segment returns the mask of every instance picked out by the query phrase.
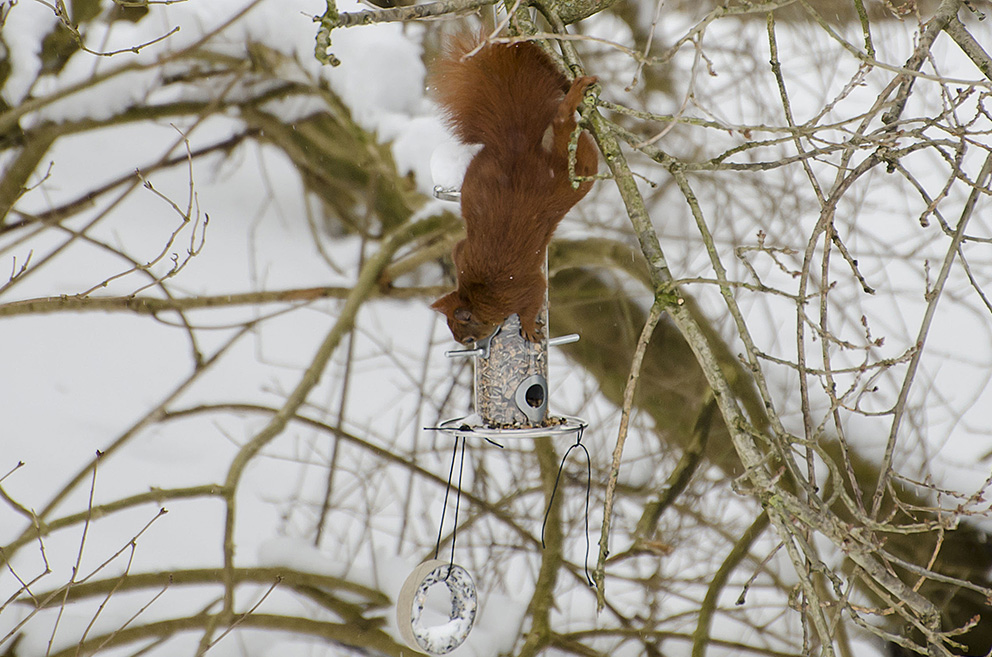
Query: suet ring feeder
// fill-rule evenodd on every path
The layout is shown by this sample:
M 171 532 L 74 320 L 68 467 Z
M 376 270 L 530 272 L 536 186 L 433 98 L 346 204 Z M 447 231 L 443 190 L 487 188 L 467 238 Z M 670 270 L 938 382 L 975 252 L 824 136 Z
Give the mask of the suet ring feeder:
M 477 610 L 477 595 L 474 581 L 468 572 L 460 566 L 446 561 L 434 559 L 422 563 L 413 570 L 402 586 L 397 603 L 397 621 L 401 636 L 411 649 L 434 655 L 445 655 L 461 645 L 467 638 L 474 624 Z M 423 616 L 428 590 L 438 584 L 444 584 L 449 592 L 451 603 L 448 621 L 437 626 L 428 626 L 424 623 Z

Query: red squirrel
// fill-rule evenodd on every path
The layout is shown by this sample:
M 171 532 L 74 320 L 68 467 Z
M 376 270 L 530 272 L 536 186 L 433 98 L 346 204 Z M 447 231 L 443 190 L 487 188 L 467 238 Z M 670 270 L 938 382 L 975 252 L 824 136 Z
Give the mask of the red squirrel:
M 436 301 L 431 307 L 445 315 L 454 339 L 463 344 L 479 341 L 493 334 L 510 314 L 519 314 L 522 336 L 534 343 L 544 338 L 536 320 L 545 298 L 546 282 L 543 271 L 548 243 L 561 219 L 591 188 L 592 180 L 584 180 L 574 189 L 568 171 L 568 142 L 576 125 L 575 112 L 586 91 L 597 78 L 583 75 L 570 82 L 550 58 L 535 43 L 485 44 L 473 55 L 465 56 L 482 42 L 479 37 L 464 35 L 452 39 L 432 71 L 432 85 L 450 127 L 462 143 L 483 145 L 466 169 L 461 189 L 461 209 L 467 236 L 454 247 L 453 258 L 457 274 L 457 289 Z M 577 146 L 575 172 L 579 176 L 593 176 L 598 168 L 597 154 L 589 133 L 580 133 Z

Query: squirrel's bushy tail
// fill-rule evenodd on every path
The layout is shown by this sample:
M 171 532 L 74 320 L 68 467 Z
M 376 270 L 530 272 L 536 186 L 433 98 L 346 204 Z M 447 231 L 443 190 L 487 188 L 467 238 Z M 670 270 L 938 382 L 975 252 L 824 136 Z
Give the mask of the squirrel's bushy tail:
M 465 143 L 479 143 L 498 147 L 508 141 L 530 143 L 540 142 L 568 86 L 568 81 L 551 60 L 536 44 L 529 42 L 510 44 L 487 44 L 470 57 L 465 56 L 483 42 L 481 35 L 463 34 L 450 39 L 441 58 L 434 64 L 431 85 L 435 90 L 437 100 L 445 111 L 449 124 L 458 138 Z

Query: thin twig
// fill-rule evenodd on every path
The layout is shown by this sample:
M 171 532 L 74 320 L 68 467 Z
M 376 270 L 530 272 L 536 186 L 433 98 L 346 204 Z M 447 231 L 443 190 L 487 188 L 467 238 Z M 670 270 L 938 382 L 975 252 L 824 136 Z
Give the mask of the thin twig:
M 644 355 L 656 326 L 662 315 L 664 308 L 657 300 L 652 306 L 641 332 L 631 363 L 630 371 L 624 391 L 618 435 L 612 458 L 605 494 L 603 523 L 599 543 L 599 553 L 593 577 L 597 590 L 597 610 L 601 611 L 605 602 L 605 563 L 609 553 L 609 537 L 616 489 L 624 446 L 626 440 L 633 403 Z
M 881 473 L 872 499 L 871 512 L 873 516 L 878 514 L 883 498 L 891 480 L 893 458 L 901 424 L 907 409 L 908 397 L 918 369 L 930 328 L 935 317 L 938 303 L 941 298 L 954 261 L 958 254 L 968 225 L 980 195 L 978 189 L 973 189 L 963 208 L 953 237 L 948 247 L 939 273 L 933 286 L 926 295 L 927 304 L 916 339 L 916 348 L 909 362 L 898 396 L 880 469 Z M 987 157 L 975 183 L 980 187 L 986 184 L 992 174 L 992 152 Z

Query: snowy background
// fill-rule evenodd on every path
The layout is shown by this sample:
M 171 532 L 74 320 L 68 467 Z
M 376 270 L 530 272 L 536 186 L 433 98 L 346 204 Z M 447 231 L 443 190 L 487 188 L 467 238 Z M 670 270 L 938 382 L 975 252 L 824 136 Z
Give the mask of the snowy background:
M 421 428 L 469 412 L 471 375 L 466 363 L 443 358 L 453 342 L 428 301 L 448 280 L 440 263 L 454 231 L 402 246 L 394 260 L 429 255 L 396 282 L 423 293 L 367 300 L 294 419 L 241 462 L 297 386 L 344 307 L 343 299 L 280 295 L 280 291 L 351 286 L 390 228 L 376 186 L 385 183 L 415 222 L 458 210 L 429 196 L 434 183 L 455 181 L 465 158 L 446 133 L 425 88 L 426 63 L 443 33 L 468 19 L 335 29 L 331 49 L 342 65 L 323 67 L 313 58 L 316 0 L 188 0 L 121 19 L 109 1 L 79 27 L 86 48 L 54 63 L 42 45 L 60 20 L 45 2 L 3 3 L 2 42 L 10 68 L 2 85 L 5 177 L 25 162 L 18 134 L 56 133 L 0 228 L 0 410 L 0 538 L 5 566 L 0 576 L 0 649 L 27 656 L 86 653 L 194 654 L 206 635 L 214 655 L 345 654 L 363 648 L 392 654 L 397 635 L 391 602 L 409 571 L 434 552 L 451 455 L 450 440 Z M 805 344 L 812 396 L 804 407 L 797 384 L 796 302 L 767 290 L 795 292 L 803 253 L 821 211 L 800 163 L 758 171 L 697 171 L 691 176 L 730 279 L 768 287 L 736 290 L 786 431 L 804 435 L 804 420 L 824 436 L 840 430 L 863 458 L 881 460 L 910 355 L 950 240 L 940 222 L 956 225 L 989 149 L 989 79 L 944 35 L 935 46 L 905 116 L 941 118 L 907 122 L 905 138 L 939 141 L 900 160 L 937 203 L 934 215 L 904 177 L 879 167 L 844 191 L 837 206 L 837 228 L 875 294 L 868 295 L 837 252 L 829 264 L 830 352 L 840 401 L 833 405 L 823 386 L 819 298 L 810 304 Z M 755 139 L 770 144 L 727 159 L 744 164 L 794 154 L 769 60 L 766 20 L 717 19 L 698 32 L 705 11 L 661 8 L 652 51 L 660 54 L 688 34 L 698 35 L 630 87 L 637 65 L 614 44 L 640 43 L 656 8 L 645 4 L 641 16 L 596 15 L 580 31 L 599 40 L 577 43 L 587 69 L 602 79 L 602 99 L 651 112 L 693 117 L 657 142 L 667 153 L 697 163 Z M 561 651 L 642 655 L 648 640 L 672 655 L 688 654 L 701 598 L 724 556 L 760 509 L 731 490 L 725 469 L 704 465 L 660 526 L 657 546 L 607 567 L 609 608 L 597 616 L 594 591 L 585 586 L 584 463 L 570 460 L 562 487 L 565 556 L 550 613 Z M 962 251 L 970 267 L 951 270 L 900 428 L 895 467 L 908 482 L 926 482 L 967 522 L 992 529 L 980 496 L 992 463 L 992 310 L 981 292 L 992 276 L 992 203 L 985 188 L 974 208 Z M 481 609 L 475 628 L 457 656 L 519 652 L 533 621 L 528 614 L 541 561 L 540 536 L 546 502 L 531 445 L 469 445 L 455 558 L 477 579 Z M 809 20 L 779 24 L 777 43 L 797 125 L 826 108 L 807 149 L 843 141 L 914 49 L 920 28 L 911 16 L 872 23 L 878 66 L 863 73 L 838 38 L 861 47 L 861 26 L 838 21 L 834 37 Z M 757 542 L 725 593 L 709 650 L 715 654 L 795 654 L 803 645 L 803 626 L 788 601 L 797 577 L 782 554 L 762 564 L 778 542 L 770 535 Z M 671 269 L 738 355 L 743 349 L 690 212 L 663 168 L 631 155 Z M 620 413 L 595 374 L 562 349 L 551 354 L 552 411 L 587 418 L 594 487 L 589 519 L 592 567 L 602 516 L 602 493 Z M 649 416 L 635 414 L 624 458 L 612 551 L 628 551 L 642 506 L 664 482 L 682 451 Z M 564 239 L 608 238 L 636 245 L 614 185 L 607 179 L 566 219 L 558 234 Z M 322 180 L 303 163 L 340 164 L 335 155 L 372 174 L 351 199 L 321 197 Z M 235 588 L 234 611 L 252 611 L 228 633 L 209 624 L 224 603 L 225 526 L 243 579 Z M 122 302 L 132 295 L 218 303 L 141 315 Z M 327 114 L 355 139 L 347 144 L 329 129 L 324 159 L 312 159 L 314 117 Z M 826 184 L 835 180 L 839 154 L 826 151 L 810 168 Z M 646 310 L 651 291 L 626 277 L 615 285 Z M 861 655 L 878 650 L 878 642 L 852 626 L 850 640 Z M 123 300 L 117 305 L 71 305 L 76 296 Z M 986 23 L 967 22 L 987 50 L 992 38 Z M 452 508 L 449 500 L 441 554 L 450 549 Z M 753 574 L 747 606 L 732 604 Z M 835 566 L 843 560 L 825 542 L 823 560 Z M 240 304 L 224 303 L 223 295 L 254 294 Z M 315 577 L 276 580 L 279 569 Z M 319 630 L 282 619 L 324 621 Z M 947 173 L 960 146 L 959 177 Z M 331 605 L 306 587 L 331 592 Z M 642 128 L 646 139 L 669 123 Z M 327 167 L 329 180 L 352 175 Z M 290 136 L 274 133 L 273 116 Z

